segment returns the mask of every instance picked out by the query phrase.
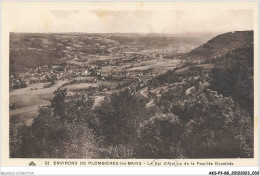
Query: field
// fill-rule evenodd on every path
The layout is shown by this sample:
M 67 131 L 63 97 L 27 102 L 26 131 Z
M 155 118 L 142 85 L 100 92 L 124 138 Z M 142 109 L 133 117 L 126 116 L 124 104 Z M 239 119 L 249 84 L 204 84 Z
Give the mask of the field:
M 38 113 L 38 109 L 40 106 L 44 106 L 50 104 L 50 101 L 53 96 L 53 92 L 58 88 L 64 83 L 67 81 L 57 81 L 57 83 L 51 87 L 49 88 L 43 88 L 44 84 L 45 85 L 49 83 L 40 83 L 30 84 L 27 88 L 19 89 L 12 90 L 9 94 L 10 94 L 10 125 L 12 133 L 11 132 L 11 137 L 13 140 L 18 131 L 19 126 L 24 125 L 30 125 L 37 114 Z M 32 90 L 30 89 L 34 89 L 37 88 L 36 90 Z

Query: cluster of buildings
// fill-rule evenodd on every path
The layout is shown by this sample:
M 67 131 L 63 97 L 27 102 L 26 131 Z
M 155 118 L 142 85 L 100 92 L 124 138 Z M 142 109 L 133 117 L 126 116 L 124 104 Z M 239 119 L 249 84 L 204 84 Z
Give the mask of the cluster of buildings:
M 43 82 L 48 82 L 61 78 L 63 75 L 63 73 L 59 71 L 58 70 L 58 66 L 54 66 L 42 65 L 44 66 L 39 66 L 35 68 L 31 68 L 30 70 L 20 73 L 18 76 L 10 75 L 10 89 L 12 89 L 23 88 L 27 86 L 18 86 L 21 84 L 25 84 L 27 85 L 32 83 Z
M 47 65 L 42 65 L 44 66 L 39 66 L 35 68 L 31 68 L 30 70 L 20 73 L 18 76 L 12 75 L 10 75 L 10 89 L 17 89 L 27 87 L 28 84 L 37 83 L 42 82 L 42 83 L 46 82 L 50 82 L 53 80 L 58 80 L 68 78 L 72 78 L 82 76 L 93 76 L 98 74 L 97 69 L 100 67 L 94 66 L 87 66 L 83 67 L 67 66 L 64 67 L 56 65 L 49 66 Z
M 123 66 L 127 63 L 136 63 L 153 59 L 161 57 L 160 53 L 150 53 L 128 52 L 124 52 L 122 56 L 118 58 L 114 58 L 101 60 L 95 60 L 88 65 L 82 64 L 75 64 L 68 62 L 61 63 L 57 62 L 53 63 L 53 65 L 45 65 L 37 66 L 36 68 L 32 68 L 26 71 L 19 73 L 19 76 L 10 75 L 10 89 L 17 89 L 26 87 L 29 84 L 43 82 L 50 82 L 54 80 L 61 80 L 59 79 L 82 77 L 93 76 L 100 80 L 109 80 L 120 81 L 126 79 L 137 79 L 138 74 L 144 75 L 147 73 L 143 73 L 138 70 L 128 71 L 126 67 L 125 70 L 119 71 L 111 70 L 111 72 L 105 72 L 107 73 L 102 72 L 102 67 L 111 66 L 118 66 L 122 65 Z M 81 54 L 77 54 L 77 58 L 81 58 Z M 70 60 L 72 58 L 66 58 Z

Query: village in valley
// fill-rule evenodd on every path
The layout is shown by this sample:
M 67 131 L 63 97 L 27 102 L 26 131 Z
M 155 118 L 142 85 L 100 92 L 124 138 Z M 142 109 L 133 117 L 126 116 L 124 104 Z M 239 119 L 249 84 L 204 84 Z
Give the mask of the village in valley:
M 44 83 L 42 88 L 47 88 L 55 85 L 55 82 L 63 81 L 65 86 L 65 84 L 88 83 L 86 84 L 81 84 L 81 91 L 87 89 L 88 85 L 95 86 L 96 90 L 100 87 L 107 89 L 111 89 L 115 90 L 124 87 L 134 85 L 133 82 L 138 83 L 139 86 L 144 87 L 147 81 L 154 76 L 165 72 L 175 67 L 181 62 L 178 58 L 180 54 L 195 47 L 194 45 L 189 44 L 186 48 L 182 46 L 176 49 L 168 48 L 166 53 L 163 47 L 163 49 L 157 51 L 149 50 L 142 50 L 142 46 L 134 41 L 123 45 L 118 41 L 113 40 L 100 37 L 91 37 L 87 36 L 86 40 L 91 41 L 95 40 L 94 47 L 90 45 L 85 46 L 80 36 L 58 35 L 56 43 L 45 38 L 28 37 L 28 42 L 20 40 L 18 41 L 14 40 L 11 44 L 11 51 L 18 52 L 23 49 L 21 45 L 31 45 L 25 50 L 36 52 L 44 52 L 44 50 L 51 49 L 52 45 L 56 45 L 55 46 L 60 58 L 50 58 L 52 61 L 47 64 L 43 62 L 39 64 L 35 63 L 34 67 L 29 67 L 20 71 L 15 70 L 10 72 L 10 92 L 15 91 L 15 89 L 25 88 L 29 86 L 31 91 L 39 89 L 36 83 Z M 91 47 L 90 54 L 85 51 L 87 47 Z M 71 40 L 78 41 L 76 42 L 68 42 Z M 103 45 L 99 44 L 103 41 Z
M 30 124 L 33 118 L 37 113 L 39 107 L 49 104 L 48 100 L 52 98 L 54 90 L 59 89 L 67 89 L 70 95 L 78 93 L 95 97 L 95 106 L 107 95 L 125 88 L 141 93 L 141 95 L 148 98 L 147 84 L 151 79 L 170 70 L 183 63 L 180 58 L 182 54 L 187 52 L 194 48 L 210 37 L 206 34 L 204 39 L 193 37 L 178 37 L 156 36 L 129 34 L 53 34 L 20 34 L 12 33 L 10 42 L 10 77 L 9 81 L 10 99 L 10 112 L 13 129 L 24 124 Z M 13 130 L 16 135 L 17 131 L 17 130 Z M 31 98 L 25 101 L 29 97 Z

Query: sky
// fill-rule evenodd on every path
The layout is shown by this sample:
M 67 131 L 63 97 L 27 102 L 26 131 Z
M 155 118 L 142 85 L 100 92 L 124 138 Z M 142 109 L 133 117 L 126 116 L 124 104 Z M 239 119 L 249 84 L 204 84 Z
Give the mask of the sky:
M 73 32 L 98 33 L 169 33 L 173 34 L 184 33 L 197 33 L 220 32 L 226 32 L 240 30 L 253 30 L 253 11 L 244 9 L 232 10 L 211 10 L 204 9 L 198 10 L 120 10 L 113 11 L 109 10 L 47 10 L 41 9 L 41 13 L 38 13 L 38 9 L 31 9 L 25 13 L 19 10 L 11 16 L 9 16 L 10 21 L 9 24 L 13 32 Z

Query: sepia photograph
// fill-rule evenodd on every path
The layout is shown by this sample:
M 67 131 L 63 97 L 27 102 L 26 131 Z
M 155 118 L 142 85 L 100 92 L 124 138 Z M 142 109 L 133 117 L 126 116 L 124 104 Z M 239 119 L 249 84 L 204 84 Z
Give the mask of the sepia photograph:
M 9 87 L 5 95 L 8 109 L 5 117 L 7 124 L 3 123 L 9 131 L 4 134 L 8 140 L 8 159 L 31 159 L 26 165 L 36 165 L 35 159 L 136 159 L 134 165 L 145 165 L 137 159 L 256 159 L 256 133 L 258 129 L 256 106 L 256 80 L 257 48 L 255 8 L 243 7 L 243 3 L 237 8 L 233 8 L 231 3 L 226 7 L 196 5 L 190 7 L 176 3 L 164 9 L 165 5 L 156 7 L 154 3 L 139 3 L 137 8 L 133 5 L 121 9 L 124 3 L 110 4 L 107 9 L 104 3 L 91 2 L 85 5 L 93 8 L 74 8 L 73 4 L 70 8 L 33 3 L 29 7 L 22 3 L 13 9 L 12 3 L 6 5 L 8 20 L 8 28 L 5 32 L 8 49 L 6 60 L 6 78 L 9 82 L 1 83 Z M 219 165 L 233 165 L 227 163 Z

